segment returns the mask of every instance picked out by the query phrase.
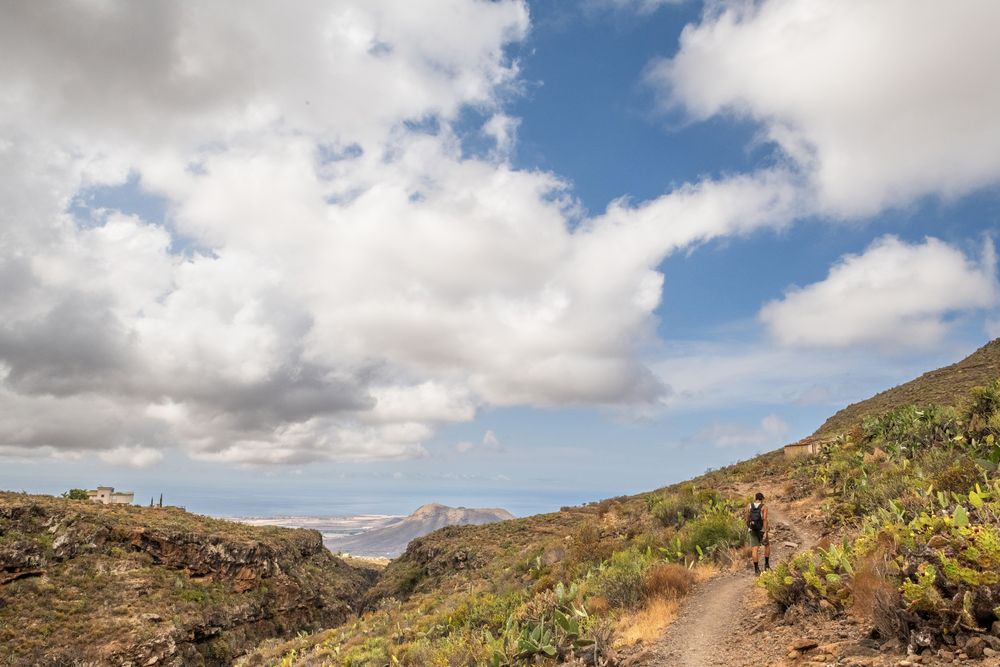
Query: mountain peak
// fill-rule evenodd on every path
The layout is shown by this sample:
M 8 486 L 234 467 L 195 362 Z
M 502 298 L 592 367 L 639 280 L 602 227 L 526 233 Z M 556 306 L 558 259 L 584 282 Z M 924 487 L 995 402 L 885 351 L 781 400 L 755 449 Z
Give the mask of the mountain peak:
M 491 523 L 515 518 L 510 512 L 499 508 L 475 508 L 453 507 L 434 502 L 421 506 L 408 516 L 389 525 L 345 538 L 329 540 L 328 545 L 331 549 L 338 550 L 361 556 L 385 556 L 394 557 L 403 552 L 410 541 L 446 526 L 461 525 L 477 525 Z

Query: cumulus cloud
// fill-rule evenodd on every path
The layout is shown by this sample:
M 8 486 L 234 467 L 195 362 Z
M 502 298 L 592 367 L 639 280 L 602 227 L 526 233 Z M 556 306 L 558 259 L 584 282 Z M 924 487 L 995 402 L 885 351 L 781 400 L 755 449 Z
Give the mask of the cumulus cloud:
M 276 125 L 321 136 L 325 141 L 376 143 L 402 119 L 451 118 L 466 104 L 491 105 L 499 87 L 513 78 L 517 67 L 501 54 L 505 45 L 524 37 L 528 28 L 528 8 L 520 1 L 433 0 L 420 6 L 384 0 L 303 1 L 292 12 L 285 6 L 257 0 L 241 3 L 153 2 L 141 6 L 75 1 L 56 7 L 7 2 L 0 37 L 5 49 L 0 68 L 6 114 L 16 116 L 22 129 L 33 121 L 51 131 L 55 122 L 67 137 L 89 146 L 99 141 L 162 146 L 219 141 Z
M 788 425 L 775 414 L 766 415 L 757 426 L 747 426 L 729 423 L 714 423 L 690 437 L 688 441 L 693 444 L 707 444 L 717 448 L 770 447 L 775 448 L 785 443 L 783 441 L 789 430 Z
M 663 278 L 656 268 L 665 255 L 717 237 L 788 222 L 798 206 L 794 177 L 782 170 L 693 183 L 641 205 L 619 200 L 597 217 L 583 218 L 565 183 L 551 173 L 514 169 L 507 160 L 518 122 L 502 112 L 519 70 L 504 49 L 528 34 L 528 11 L 523 1 L 443 0 L 408 9 L 393 1 L 303 2 L 293 13 L 266 3 L 247 5 L 158 2 L 139 7 L 74 1 L 55 9 L 32 3 L 11 5 L 0 28 L 0 278 L 0 448 L 11 455 L 104 452 L 104 459 L 131 465 L 156 463 L 150 452 L 178 445 L 196 459 L 260 465 L 334 459 L 356 461 L 427 456 L 423 444 L 441 424 L 472 419 L 483 405 L 655 404 L 667 389 L 641 358 L 640 348 L 651 339 Z M 166 203 L 166 226 L 110 209 L 80 211 L 90 190 L 129 185 Z M 457 117 L 471 107 L 485 118 L 477 132 L 492 139 L 496 149 L 481 156 L 464 152 Z
M 194 458 L 236 464 L 298 464 L 318 460 L 360 461 L 427 456 L 424 444 L 440 425 L 472 419 L 482 406 L 653 405 L 668 398 L 667 382 L 642 356 L 654 339 L 664 257 L 716 238 L 784 225 L 814 206 L 810 185 L 822 174 L 775 131 L 796 164 L 685 184 L 648 202 L 616 201 L 598 215 L 585 217 L 565 182 L 552 173 L 515 168 L 510 162 L 518 121 L 504 113 L 504 101 L 517 90 L 518 65 L 506 50 L 529 33 L 528 7 L 521 1 L 434 0 L 430 5 L 377 0 L 298 3 L 294 12 L 272 4 L 167 2 L 122 5 L 79 1 L 60 4 L 12 3 L 0 28 L 0 341 L 0 455 L 96 455 L 124 465 L 152 465 L 164 448 L 178 446 Z M 86 192 L 128 185 L 166 204 L 164 225 L 116 210 L 86 209 Z M 733 8 L 686 32 L 674 73 L 680 82 L 697 37 Z M 703 116 L 731 107 L 730 98 L 699 107 L 679 85 L 675 97 Z M 464 132 L 491 139 L 491 151 L 468 153 Z M 736 30 L 753 24 L 757 13 L 746 8 L 728 20 Z M 954 171 L 967 189 L 987 167 Z M 965 125 L 979 147 L 991 146 L 972 117 Z M 829 152 L 803 121 L 801 136 Z M 470 131 L 464 110 L 483 119 Z M 494 435 L 475 447 L 501 447 Z
M 927 238 L 923 243 L 909 244 L 890 235 L 877 240 L 860 255 L 845 255 L 832 267 L 824 280 L 804 287 L 790 289 L 781 299 L 765 304 L 758 316 L 778 342 L 793 345 L 843 347 L 858 344 L 876 344 L 897 347 L 929 345 L 941 341 L 949 329 L 949 318 L 956 313 L 995 306 L 1000 298 L 995 251 L 991 240 L 985 243 L 979 258 L 968 257 L 961 250 L 934 238 Z
M 759 121 L 767 139 L 778 145 L 808 179 L 819 211 L 837 216 L 862 216 L 927 195 L 955 197 L 1000 180 L 1000 86 L 1000 48 L 992 28 L 1000 22 L 1000 4 L 987 0 L 943 4 L 934 0 L 881 0 L 877 2 L 828 2 L 824 0 L 740 0 L 710 4 L 700 24 L 685 27 L 676 56 L 652 63 L 647 74 L 668 107 L 683 109 L 692 119 L 700 120 L 725 112 Z

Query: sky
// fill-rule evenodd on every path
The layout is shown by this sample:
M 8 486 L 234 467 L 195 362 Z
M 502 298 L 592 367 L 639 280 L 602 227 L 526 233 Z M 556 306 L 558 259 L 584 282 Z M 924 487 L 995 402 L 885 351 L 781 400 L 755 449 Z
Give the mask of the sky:
M 1000 334 L 1000 291 L 995 247 L 1000 221 L 1000 50 L 992 32 L 1000 17 L 997 2 L 762 0 L 537 0 L 333 0 L 296 3 L 80 0 L 24 3 L 0 3 L 0 486 L 45 494 L 104 483 L 219 516 L 408 513 L 425 502 L 502 507 L 521 515 L 663 486 L 803 438 L 839 408 L 963 357 Z

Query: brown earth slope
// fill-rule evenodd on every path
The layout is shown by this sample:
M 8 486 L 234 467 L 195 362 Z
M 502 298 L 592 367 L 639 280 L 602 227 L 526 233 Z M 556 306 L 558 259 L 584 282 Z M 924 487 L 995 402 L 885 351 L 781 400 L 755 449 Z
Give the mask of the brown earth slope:
M 0 493 L 0 665 L 52 665 L 105 664 L 170 665 L 227 664 L 263 640 L 341 623 L 349 617 L 375 574 L 351 567 L 325 549 L 318 531 L 249 526 L 190 514 L 180 509 L 100 505 L 43 496 Z
M 973 387 L 988 384 L 1000 376 L 1000 338 L 992 341 L 961 361 L 926 373 L 911 381 L 882 392 L 868 399 L 849 405 L 831 416 L 813 435 L 822 438 L 831 437 L 848 430 L 861 422 L 864 418 L 886 412 L 905 405 L 953 405 L 966 399 Z

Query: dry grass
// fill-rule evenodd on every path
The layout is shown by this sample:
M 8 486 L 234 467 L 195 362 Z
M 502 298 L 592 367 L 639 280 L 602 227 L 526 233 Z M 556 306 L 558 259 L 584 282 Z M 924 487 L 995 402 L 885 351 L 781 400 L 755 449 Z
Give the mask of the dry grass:
M 364 556 L 358 556 L 347 554 L 339 554 L 338 557 L 346 563 L 354 567 L 379 571 L 385 569 L 392 560 L 384 557 Z
M 588 612 L 592 615 L 603 615 L 608 613 L 610 609 L 610 605 L 606 597 L 600 596 L 594 596 L 587 599 L 585 604 Z
M 651 642 L 657 640 L 663 633 L 664 629 L 676 619 L 679 606 L 679 601 L 675 598 L 656 597 L 649 600 L 640 610 L 623 615 L 618 622 L 617 631 L 622 645 L 631 645 L 641 642 Z
M 905 625 L 899 617 L 899 594 L 895 587 L 890 584 L 882 573 L 877 561 L 870 560 L 859 565 L 851 581 L 851 592 L 853 600 L 852 612 L 874 625 L 884 638 L 903 636 Z
M 701 563 L 692 569 L 695 583 L 702 583 L 716 576 L 721 572 L 721 568 L 717 565 L 713 563 Z
M 717 565 L 709 563 L 700 564 L 690 569 L 680 565 L 663 563 L 652 567 L 647 573 L 643 583 L 643 589 L 646 596 L 646 602 L 639 610 L 625 613 L 617 621 L 617 634 L 623 647 L 641 642 L 651 642 L 660 638 L 667 627 L 676 620 L 681 600 L 689 591 L 692 586 L 706 581 L 718 575 L 722 569 Z
M 695 575 L 693 571 L 681 565 L 673 563 L 662 563 L 653 566 L 646 572 L 642 584 L 644 598 L 651 599 L 660 597 L 665 598 L 675 598 L 684 596 L 695 581 Z

